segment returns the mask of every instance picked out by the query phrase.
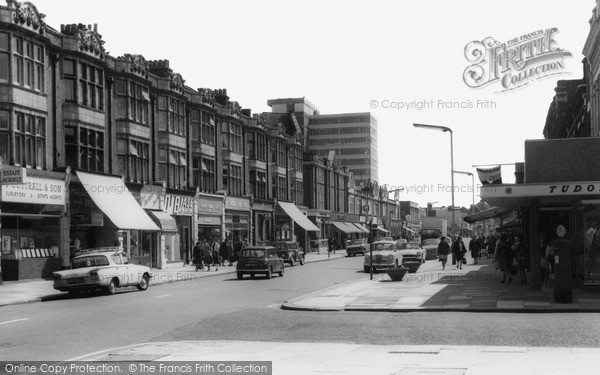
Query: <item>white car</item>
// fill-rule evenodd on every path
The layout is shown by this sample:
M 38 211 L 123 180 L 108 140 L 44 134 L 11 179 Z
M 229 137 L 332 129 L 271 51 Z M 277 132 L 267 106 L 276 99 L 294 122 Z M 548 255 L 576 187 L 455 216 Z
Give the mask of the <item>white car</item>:
M 71 262 L 71 269 L 53 272 L 54 280 L 53 288 L 60 291 L 66 291 L 73 294 L 83 291 L 88 291 L 98 289 L 103 289 L 109 294 L 115 294 L 117 288 L 128 286 L 135 286 L 140 290 L 145 290 L 149 287 L 149 283 L 152 275 L 151 269 L 147 266 L 131 264 L 126 254 L 119 248 L 101 248 L 82 251 L 82 255 L 74 257 Z
M 364 272 L 370 272 L 371 266 L 374 271 L 379 269 L 383 269 L 397 267 L 402 264 L 402 255 L 394 241 L 377 241 L 372 243 L 372 252 L 373 258 L 371 264 L 371 258 L 369 253 L 365 253 L 364 266 Z

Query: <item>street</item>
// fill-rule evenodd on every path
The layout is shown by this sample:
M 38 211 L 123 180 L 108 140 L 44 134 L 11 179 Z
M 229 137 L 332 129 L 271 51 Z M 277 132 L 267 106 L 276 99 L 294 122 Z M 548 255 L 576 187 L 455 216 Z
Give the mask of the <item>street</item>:
M 362 270 L 363 257 L 352 257 L 286 268 L 285 277 L 263 278 L 237 280 L 234 274 L 155 286 L 145 292 L 125 291 L 112 296 L 93 295 L 76 298 L 63 297 L 41 303 L 7 306 L 0 309 L 0 358 L 20 360 L 63 360 L 114 347 L 153 341 L 214 340 L 231 340 L 297 342 L 330 342 L 372 344 L 397 344 L 490 345 L 511 346 L 598 347 L 600 343 L 600 319 L 597 314 L 526 314 L 423 312 L 405 313 L 351 312 L 306 312 L 280 310 L 279 305 L 286 300 L 352 280 L 369 278 Z M 437 262 L 429 261 L 422 267 L 426 270 L 438 267 Z

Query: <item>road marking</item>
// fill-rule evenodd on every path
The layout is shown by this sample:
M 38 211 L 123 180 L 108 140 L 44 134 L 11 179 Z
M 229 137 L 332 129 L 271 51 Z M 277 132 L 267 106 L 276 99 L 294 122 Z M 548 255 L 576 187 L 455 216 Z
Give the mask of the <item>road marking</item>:
M 1 322 L 0 325 L 2 325 L 16 322 L 28 320 L 31 318 L 21 318 L 23 319 L 19 319 L 3 322 Z
M 281 310 L 281 303 L 276 304 L 268 305 L 267 308 L 278 310 Z
M 170 296 L 170 294 L 164 294 L 166 295 L 162 295 L 156 296 L 156 298 L 160 298 Z

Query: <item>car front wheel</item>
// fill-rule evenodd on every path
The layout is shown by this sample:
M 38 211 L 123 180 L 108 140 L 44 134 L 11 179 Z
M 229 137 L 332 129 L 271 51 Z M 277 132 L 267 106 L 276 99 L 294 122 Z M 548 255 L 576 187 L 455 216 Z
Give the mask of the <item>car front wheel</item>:
M 116 284 L 114 280 L 114 279 L 110 281 L 110 282 L 106 288 L 106 290 L 107 294 L 112 295 L 114 295 L 116 292 Z
M 239 272 L 237 274 L 237 279 L 241 280 L 243 277 L 243 273 Z
M 304 256 L 301 256 L 300 261 L 299 259 L 300 265 L 304 265 L 305 264 L 305 260 Z
M 138 290 L 143 291 L 147 290 L 149 286 L 149 278 L 147 274 L 144 274 L 140 282 L 137 286 Z

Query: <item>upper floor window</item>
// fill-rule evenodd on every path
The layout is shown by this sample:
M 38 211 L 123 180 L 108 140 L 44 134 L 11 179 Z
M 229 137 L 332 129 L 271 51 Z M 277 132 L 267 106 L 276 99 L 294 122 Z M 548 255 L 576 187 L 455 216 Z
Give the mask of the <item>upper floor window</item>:
M 63 66 L 64 96 L 65 101 L 79 103 L 80 105 L 100 110 L 104 110 L 104 71 L 86 63 L 70 59 L 63 59 Z
M 90 129 L 80 126 L 65 126 L 65 152 L 67 160 L 67 165 L 86 170 L 100 172 L 104 172 L 104 131 Z
M 256 132 L 252 132 L 250 135 L 249 146 L 250 154 L 250 158 L 253 159 L 267 162 L 267 152 L 266 135 L 261 133 Z
M 215 119 L 215 115 L 206 111 L 202 111 L 202 118 L 201 139 L 202 143 L 211 145 L 215 145 L 216 128 Z
M 221 125 L 222 138 L 223 146 L 223 150 L 228 150 L 239 154 L 243 153 L 242 140 L 242 125 L 237 123 L 231 122 L 222 122 Z
M 118 163 L 120 171 L 125 174 L 128 181 L 143 183 L 148 183 L 150 179 L 149 177 L 150 173 L 149 143 L 140 141 L 133 140 L 119 139 L 117 142 Z
M 185 152 L 172 149 L 160 149 L 158 153 L 159 163 L 159 180 L 166 181 L 169 187 L 180 188 L 186 187 L 187 183 L 187 164 Z
M 0 81 L 7 82 L 9 81 L 9 68 L 10 54 L 9 35 L 6 33 L 0 33 Z
M 172 133 L 183 136 L 186 136 L 185 117 L 185 104 L 181 101 L 174 98 L 169 98 L 168 113 L 168 128 L 170 133 Z

